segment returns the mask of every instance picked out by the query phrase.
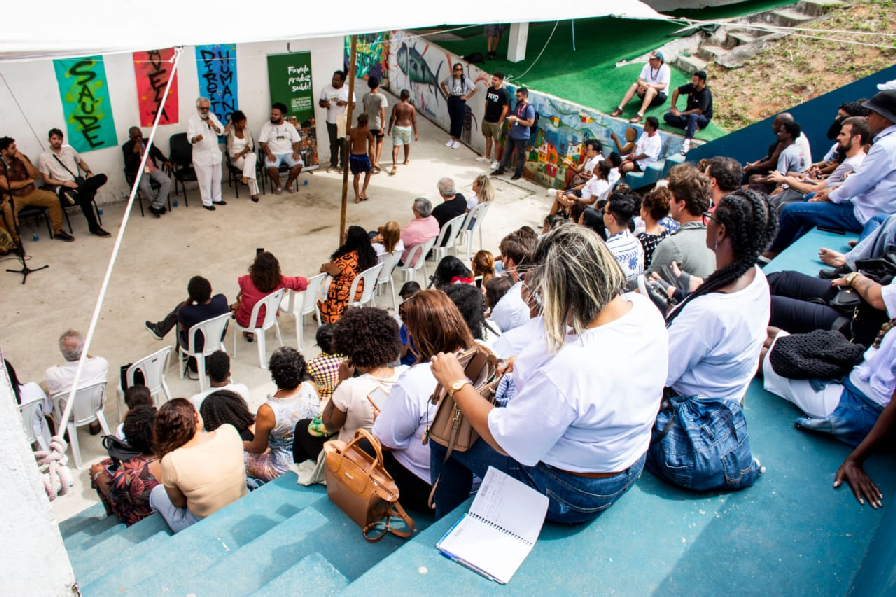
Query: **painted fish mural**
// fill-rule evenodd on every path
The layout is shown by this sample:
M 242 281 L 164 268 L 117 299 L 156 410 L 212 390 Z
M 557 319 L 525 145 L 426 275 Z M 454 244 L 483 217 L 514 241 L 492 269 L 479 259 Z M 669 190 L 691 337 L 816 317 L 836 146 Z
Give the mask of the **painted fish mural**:
M 402 42 L 401 46 L 398 50 L 396 56 L 398 65 L 400 69 L 408 78 L 411 83 L 418 83 L 430 86 L 434 89 L 434 94 L 438 105 L 438 97 L 443 94 L 438 83 L 440 70 L 443 63 L 440 63 L 435 74 L 433 74 L 426 61 L 420 53 L 413 47 L 409 47 L 406 43 Z

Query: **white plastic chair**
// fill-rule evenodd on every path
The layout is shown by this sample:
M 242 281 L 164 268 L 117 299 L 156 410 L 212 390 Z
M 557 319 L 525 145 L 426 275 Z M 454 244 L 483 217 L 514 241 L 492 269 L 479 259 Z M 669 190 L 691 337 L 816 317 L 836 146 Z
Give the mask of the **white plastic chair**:
M 458 236 L 463 228 L 463 225 L 467 218 L 467 214 L 462 214 L 445 223 L 436 239 L 433 249 L 433 257 L 436 263 L 449 254 L 449 251 L 454 251 L 456 256 L 456 241 Z
M 45 451 L 49 449 L 43 436 L 34 434 L 34 421 L 36 417 L 43 418 L 42 406 L 45 400 L 41 399 L 26 403 L 19 406 L 20 413 L 23 420 L 23 424 L 27 440 L 30 446 L 36 441 L 39 445 L 41 450 Z
M 266 361 L 265 332 L 272 327 L 275 329 L 277 340 L 283 346 L 277 315 L 278 309 L 286 290 L 282 288 L 269 294 L 255 304 L 252 310 L 249 327 L 243 327 L 234 319 L 234 355 L 235 357 L 238 336 L 238 332 L 248 332 L 253 334 L 258 348 L 259 360 L 261 368 L 266 369 L 267 365 Z M 265 308 L 265 316 L 260 327 L 255 327 L 262 306 Z
M 231 319 L 229 312 L 193 325 L 188 331 L 187 339 L 188 343 L 186 348 L 182 346 L 178 338 L 175 345 L 178 357 L 180 374 L 182 380 L 185 376 L 188 361 L 191 356 L 196 359 L 200 386 L 200 392 L 206 389 L 205 357 L 219 350 L 226 352 L 223 341 L 226 326 Z M 199 352 L 195 345 L 195 339 L 198 332 L 203 336 L 203 349 Z
M 357 275 L 352 282 L 349 293 L 349 300 L 348 307 L 353 307 L 364 306 L 372 301 L 375 293 L 376 286 L 380 272 L 383 268 L 383 263 L 379 263 Z M 363 288 L 361 296 L 357 301 L 355 299 L 357 287 L 363 280 Z
M 303 347 L 303 337 L 304 317 L 309 314 L 315 314 L 318 325 L 321 319 L 318 303 L 323 282 L 327 276 L 326 272 L 307 279 L 307 290 L 301 291 L 288 290 L 280 304 L 280 311 L 294 315 L 296 322 L 297 346 L 300 351 Z
M 398 307 L 397 296 L 393 278 L 393 274 L 401 257 L 402 251 L 395 250 L 395 251 L 381 256 L 381 260 L 382 268 L 377 279 L 377 293 L 379 294 L 383 287 L 388 284 L 391 293 L 393 305 L 393 309 L 397 312 Z
M 397 270 L 404 272 L 404 283 L 416 280 L 416 272 L 422 268 L 425 281 L 427 276 L 426 263 L 426 256 L 433 247 L 436 241 L 435 237 L 428 241 L 412 248 L 409 252 L 403 266 L 398 266 Z M 410 266 L 411 262 L 415 265 Z
M 485 217 L 493 202 L 477 203 L 477 205 L 467 213 L 467 218 L 464 223 L 462 229 L 461 243 L 466 245 L 466 255 L 467 261 L 471 261 L 473 252 L 472 250 L 474 233 L 478 230 L 480 243 L 480 249 L 484 248 L 483 239 L 482 224 Z M 471 221 L 474 226 L 470 229 Z
M 168 346 L 133 363 L 125 372 L 125 380 L 128 387 L 134 386 L 134 377 L 137 370 L 142 371 L 144 379 L 144 384 L 149 390 L 154 399 L 156 406 L 160 406 L 159 401 L 155 399 L 160 392 L 164 393 L 167 402 L 172 398 L 166 382 L 166 372 L 168 368 L 172 347 Z M 121 420 L 121 405 L 124 395 L 119 384 L 117 391 L 116 407 L 119 420 Z
M 57 429 L 57 433 L 61 433 L 63 426 L 67 428 L 70 444 L 77 469 L 82 469 L 82 461 L 77 436 L 77 428 L 95 422 L 99 422 L 104 435 L 110 435 L 110 430 L 103 413 L 105 381 L 76 390 L 74 397 L 74 404 L 70 418 L 66 423 L 62 419 L 69 392 L 58 393 L 52 397 L 53 409 L 53 416 Z

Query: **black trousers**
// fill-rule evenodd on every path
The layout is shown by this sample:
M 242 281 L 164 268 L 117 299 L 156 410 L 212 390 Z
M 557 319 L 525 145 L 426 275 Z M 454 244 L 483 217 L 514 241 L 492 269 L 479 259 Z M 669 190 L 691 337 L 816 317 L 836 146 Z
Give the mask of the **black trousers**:
M 59 187 L 58 192 L 62 207 L 68 207 L 71 205 L 66 197 L 71 198 L 80 208 L 88 224 L 90 232 L 93 232 L 100 228 L 93 206 L 93 201 L 95 197 L 97 190 L 107 182 L 107 176 L 104 174 L 98 174 L 86 179 L 77 189 L 73 189 L 66 187 Z
M 306 460 L 312 460 L 316 462 L 325 442 L 331 438 L 323 437 L 312 436 L 308 431 L 308 426 L 313 419 L 304 419 L 298 421 L 294 430 L 293 451 L 294 463 L 300 463 Z
M 817 330 L 830 330 L 837 319 L 842 316 L 840 312 L 826 304 L 817 304 L 809 301 L 813 299 L 819 299 L 827 303 L 837 294 L 837 288 L 832 286 L 830 280 L 825 280 L 792 271 L 769 273 L 768 280 L 772 296 L 770 325 L 792 333 L 805 333 Z
M 463 129 L 464 121 L 465 117 L 466 101 L 459 96 L 449 96 L 447 99 L 447 105 L 450 121 L 450 126 L 449 135 L 455 138 L 460 139 Z
M 526 158 L 526 148 L 528 143 L 528 139 L 517 139 L 507 136 L 505 144 L 500 169 L 505 170 L 508 168 L 513 154 L 516 153 L 516 157 L 515 176 L 521 176 L 524 169 Z
M 344 166 L 344 160 L 342 155 L 343 151 L 343 146 L 345 141 L 345 137 L 338 138 L 337 136 L 338 125 L 334 123 L 326 122 L 329 140 L 330 156 L 330 167 Z
M 427 505 L 428 498 L 431 491 L 431 485 L 421 479 L 402 465 L 394 456 L 391 451 L 383 450 L 383 459 L 384 467 L 396 483 L 399 490 L 399 501 L 404 508 L 425 512 L 433 511 Z M 370 455 L 375 457 L 375 451 L 370 443 L 365 439 L 359 442 L 358 446 Z

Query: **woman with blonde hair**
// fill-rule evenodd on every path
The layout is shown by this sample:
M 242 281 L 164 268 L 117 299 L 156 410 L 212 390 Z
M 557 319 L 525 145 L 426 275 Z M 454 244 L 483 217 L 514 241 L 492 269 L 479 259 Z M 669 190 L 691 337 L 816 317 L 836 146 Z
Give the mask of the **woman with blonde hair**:
M 382 259 L 383 255 L 391 253 L 394 251 L 404 251 L 404 244 L 400 237 L 401 229 L 398 223 L 394 221 L 389 221 L 383 226 L 379 227 L 377 234 L 372 237 L 371 242 L 378 259 Z
M 486 203 L 494 200 L 495 194 L 495 190 L 490 178 L 487 174 L 483 174 L 476 177 L 472 184 L 473 194 L 467 200 L 467 211 L 471 210 L 480 203 Z
M 668 358 L 667 338 L 663 320 L 649 300 L 635 293 L 623 294 L 627 279 L 610 251 L 596 233 L 582 226 L 565 224 L 543 236 L 534 252 L 534 266 L 526 273 L 524 294 L 532 310 L 540 314 L 544 334 L 530 343 L 510 364 L 516 395 L 502 408 L 496 408 L 471 387 L 454 353 L 438 353 L 430 359 L 432 375 L 452 394 L 456 405 L 481 437 L 465 452 L 454 451 L 446 460 L 447 448 L 430 441 L 432 478 L 442 477 L 435 494 L 436 516 L 441 518 L 469 497 L 474 474 L 483 479 L 490 465 L 549 497 L 547 520 L 570 524 L 591 521 L 609 507 L 635 483 L 642 471 L 664 385 Z

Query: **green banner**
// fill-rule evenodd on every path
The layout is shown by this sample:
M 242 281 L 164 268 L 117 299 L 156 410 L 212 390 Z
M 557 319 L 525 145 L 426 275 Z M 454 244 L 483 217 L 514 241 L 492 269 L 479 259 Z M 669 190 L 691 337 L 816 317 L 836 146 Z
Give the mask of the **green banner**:
M 118 145 L 104 65 L 102 55 L 81 58 L 53 60 L 67 127 L 68 142 L 77 152 L 81 153 L 106 147 Z
M 297 52 L 295 53 L 272 55 L 267 55 L 271 103 L 281 102 L 288 107 L 288 117 L 294 117 L 300 124 L 314 117 L 314 107 L 311 68 L 311 52 Z

